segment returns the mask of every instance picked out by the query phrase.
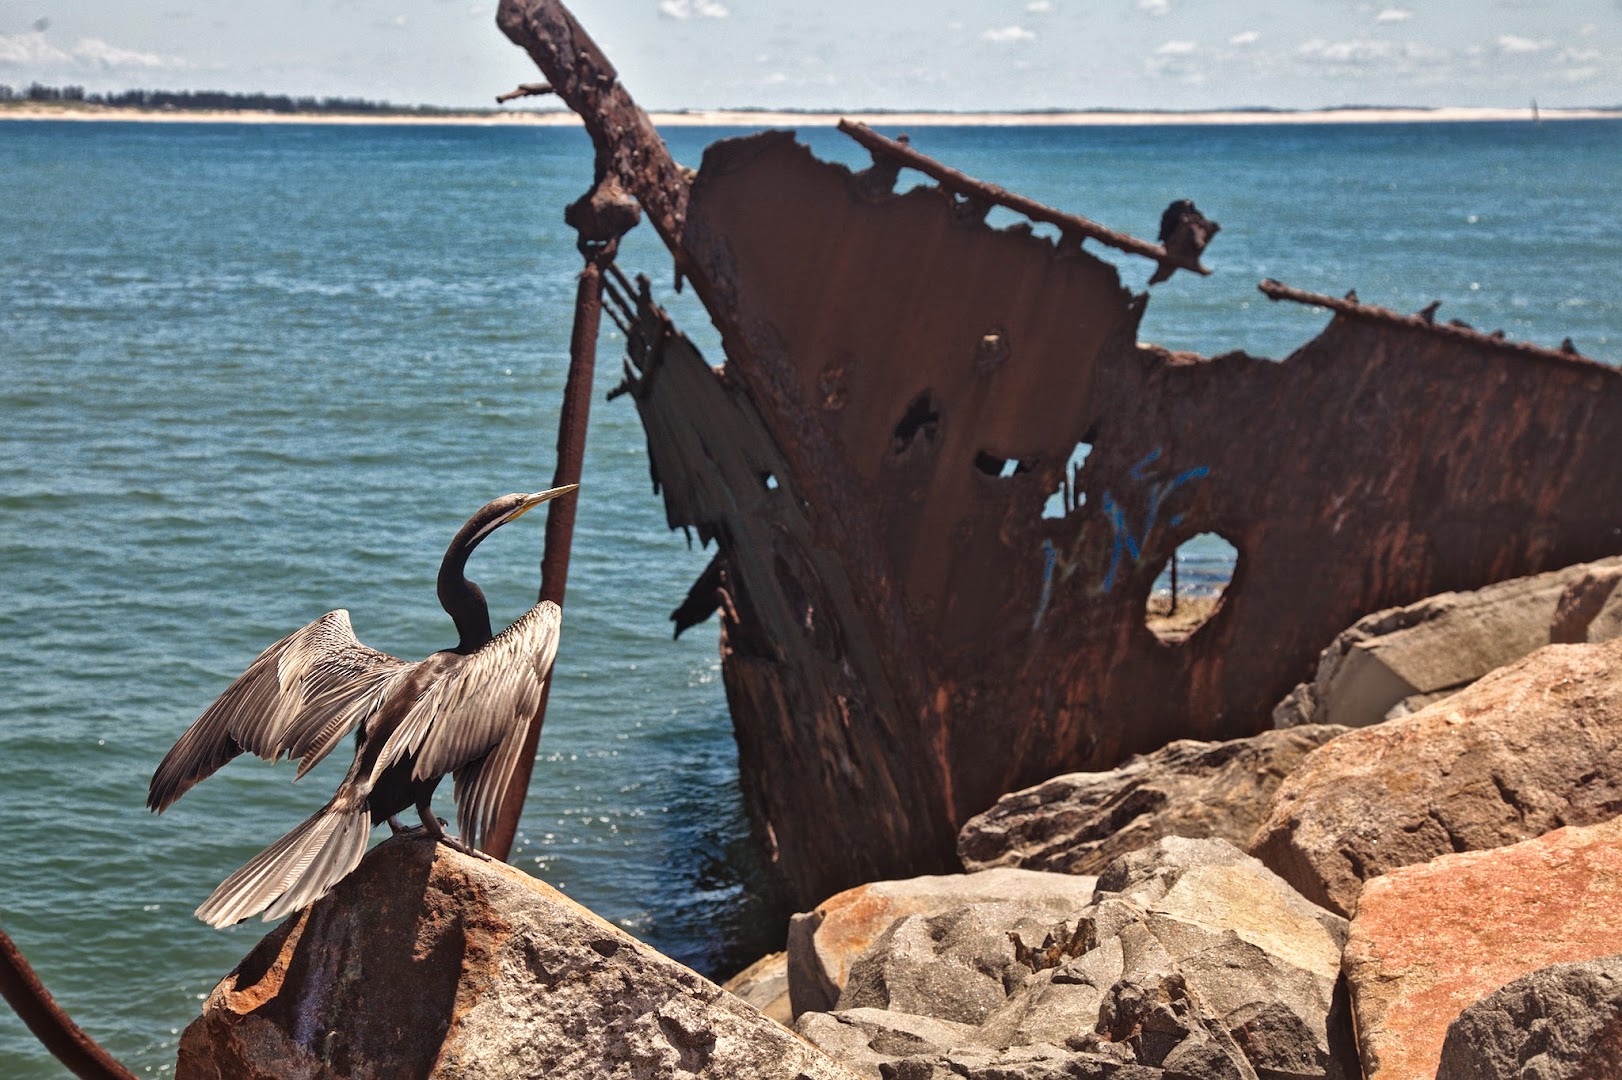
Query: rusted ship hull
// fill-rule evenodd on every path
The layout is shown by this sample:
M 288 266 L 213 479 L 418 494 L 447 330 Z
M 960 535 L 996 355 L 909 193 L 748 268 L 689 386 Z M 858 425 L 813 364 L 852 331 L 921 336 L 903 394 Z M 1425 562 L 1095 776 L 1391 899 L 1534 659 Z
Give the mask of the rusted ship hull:
M 694 177 L 673 168 L 651 128 L 560 4 L 507 0 L 501 21 L 593 130 L 601 173 L 638 198 L 722 332 L 727 366 L 716 373 L 643 296 L 637 312 L 632 384 L 672 526 L 690 526 L 718 544 L 717 560 L 677 615 L 683 623 L 720 610 L 725 678 L 749 802 L 798 903 L 811 903 L 857 881 L 953 868 L 957 827 L 1004 792 L 1066 770 L 1102 768 L 1176 738 L 1224 738 L 1256 732 L 1336 631 L 1372 609 L 1622 551 L 1622 381 L 1614 370 L 1585 359 L 1270 285 L 1271 295 L 1335 307 L 1326 330 L 1281 363 L 1238 354 L 1207 359 L 1138 343 L 1143 303 L 1082 241 L 1113 240 L 1061 226 L 1062 241 L 985 226 L 986 192 L 953 184 L 895 194 L 883 145 L 865 174 L 817 160 L 785 133 L 718 142 Z M 1183 642 L 1163 642 L 1144 623 L 1151 584 L 1181 542 L 1209 531 L 1238 549 L 1236 572 L 1213 616 Z M 1041 516 L 1078 442 L 1092 445 L 1066 517 Z M 1198 262 L 1134 240 L 1164 267 Z

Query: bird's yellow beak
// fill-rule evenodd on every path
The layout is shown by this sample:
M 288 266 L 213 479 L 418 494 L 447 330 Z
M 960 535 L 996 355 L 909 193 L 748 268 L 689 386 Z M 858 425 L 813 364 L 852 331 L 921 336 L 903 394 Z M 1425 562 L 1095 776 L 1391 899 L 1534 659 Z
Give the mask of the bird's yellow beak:
M 517 507 L 506 520 L 510 522 L 520 517 L 536 506 L 576 490 L 579 486 L 577 483 L 523 495 Z

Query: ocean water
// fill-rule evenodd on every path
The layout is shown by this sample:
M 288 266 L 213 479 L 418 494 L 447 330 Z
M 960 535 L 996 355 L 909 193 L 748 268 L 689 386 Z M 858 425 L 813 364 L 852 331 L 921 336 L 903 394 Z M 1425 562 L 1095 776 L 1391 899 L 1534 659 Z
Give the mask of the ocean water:
M 141 1075 L 171 1072 L 176 1039 L 208 990 L 268 928 L 256 921 L 217 933 L 190 914 L 221 878 L 324 801 L 345 764 L 334 760 L 294 787 L 291 768 L 239 760 L 157 818 L 142 806 L 150 771 L 180 732 L 263 646 L 329 609 L 347 606 L 363 642 L 411 658 L 451 643 L 451 626 L 434 601 L 433 578 L 448 537 L 483 500 L 549 482 L 578 258 L 561 212 L 589 183 L 590 145 L 575 130 L 0 122 L 0 758 L 7 857 L 0 861 L 0 920 L 74 1019 Z M 1281 358 L 1325 324 L 1321 312 L 1267 302 L 1254 288 L 1262 276 L 1410 311 L 1441 298 L 1441 314 L 1550 346 L 1569 336 L 1591 357 L 1622 361 L 1622 300 L 1615 286 L 1622 231 L 1622 123 L 916 130 L 913 144 L 971 174 L 1150 238 L 1168 201 L 1189 196 L 1224 229 L 1206 255 L 1217 275 L 1156 286 L 1143 338 L 1209 355 L 1235 349 Z M 723 978 L 780 940 L 784 912 L 763 874 L 741 811 L 713 623 L 671 642 L 667 617 L 709 556 L 666 530 L 632 404 L 601 397 L 618 380 L 621 343 L 610 327 L 603 339 L 557 679 L 514 860 L 673 956 Z M 502 625 L 533 602 L 542 527 L 536 514 L 487 541 L 470 565 Z M 645 226 L 627 241 L 621 265 L 648 273 L 684 328 L 717 360 L 714 334 L 690 296 L 670 297 L 671 263 Z M 63 1076 L 14 1016 L 0 1012 L 0 1077 Z M 860 167 L 867 155 L 832 130 L 803 134 L 820 154 Z M 671 150 L 690 165 L 722 130 L 674 129 Z M 1221 551 L 1191 551 L 1188 581 L 1221 578 Z M 1124 277 L 1141 288 L 1150 269 L 1121 258 Z

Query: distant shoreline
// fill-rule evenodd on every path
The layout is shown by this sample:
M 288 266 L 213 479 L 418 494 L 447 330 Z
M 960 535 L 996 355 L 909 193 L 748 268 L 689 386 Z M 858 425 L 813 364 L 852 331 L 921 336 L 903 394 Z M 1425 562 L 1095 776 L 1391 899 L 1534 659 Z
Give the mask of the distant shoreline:
M 976 126 L 1120 126 L 1434 123 L 1528 121 L 1534 118 L 1530 108 L 1343 108 L 1316 110 L 1227 110 L 1176 112 L 1125 111 L 948 113 L 944 112 L 813 112 L 730 110 L 697 110 L 649 113 L 656 126 L 775 127 L 827 127 L 845 119 L 882 127 Z M 443 114 L 291 113 L 242 110 L 160 110 L 80 105 L 22 103 L 0 107 L 0 120 L 46 120 L 193 123 L 241 123 L 525 127 L 579 126 L 579 118 L 567 111 L 449 112 Z M 1622 108 L 1548 109 L 1539 110 L 1538 120 L 1622 119 Z

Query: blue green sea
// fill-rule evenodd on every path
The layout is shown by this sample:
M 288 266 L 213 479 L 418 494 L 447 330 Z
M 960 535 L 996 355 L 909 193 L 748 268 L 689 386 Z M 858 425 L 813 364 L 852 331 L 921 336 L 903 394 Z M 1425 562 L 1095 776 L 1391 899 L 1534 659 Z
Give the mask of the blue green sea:
M 469 513 L 492 496 L 549 484 L 578 258 L 561 212 L 590 182 L 590 144 L 573 129 L 0 121 L 0 759 L 0 920 L 74 1019 L 142 1076 L 171 1073 L 177 1038 L 210 988 L 268 928 L 256 921 L 217 933 L 190 915 L 219 880 L 326 800 L 346 762 L 333 760 L 294 787 L 291 768 L 241 759 L 156 818 L 142 806 L 152 768 L 183 729 L 264 646 L 329 609 L 346 606 L 364 643 L 412 659 L 453 642 L 432 586 L 444 545 Z M 1267 301 L 1254 288 L 1262 277 L 1410 311 L 1441 298 L 1441 315 L 1549 346 L 1569 336 L 1586 355 L 1622 362 L 1622 122 L 1073 128 L 918 128 L 913 145 L 969 173 L 1150 239 L 1168 201 L 1188 196 L 1224 228 L 1206 255 L 1215 277 L 1180 276 L 1153 291 L 1143 339 L 1209 355 L 1237 348 L 1281 359 L 1325 324 L 1323 313 Z M 618 379 L 622 343 L 605 321 L 556 684 L 514 861 L 678 959 L 722 978 L 780 943 L 783 919 L 743 820 L 713 623 L 672 642 L 668 616 L 710 556 L 666 529 L 632 403 L 601 397 Z M 501 626 L 534 602 L 542 528 L 539 513 L 499 532 L 470 566 Z M 671 262 L 645 225 L 626 242 L 621 266 L 648 274 L 682 326 L 718 361 L 714 334 L 690 294 L 671 296 Z M 0 1078 L 64 1076 L 11 1013 L 0 1012 Z M 737 131 L 678 128 L 668 134 L 677 160 L 697 166 L 704 144 Z M 861 167 L 867 154 L 827 129 L 802 134 L 820 154 Z M 1221 575 L 1221 552 L 1194 550 L 1185 581 Z M 1121 259 L 1126 282 L 1141 289 L 1150 268 Z

